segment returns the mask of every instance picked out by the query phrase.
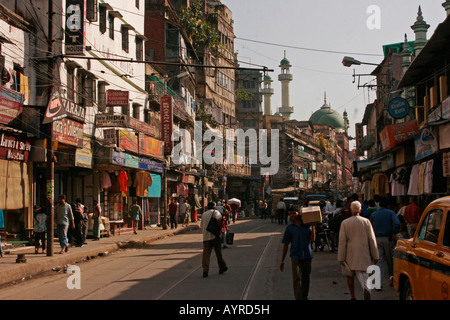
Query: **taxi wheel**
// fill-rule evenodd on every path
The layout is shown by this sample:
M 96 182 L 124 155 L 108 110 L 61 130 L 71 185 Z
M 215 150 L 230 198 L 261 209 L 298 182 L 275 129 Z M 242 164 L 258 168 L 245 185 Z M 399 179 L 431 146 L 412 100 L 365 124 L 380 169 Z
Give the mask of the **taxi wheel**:
M 411 285 L 410 280 L 407 278 L 403 284 L 400 293 L 400 300 L 413 300 L 413 293 Z

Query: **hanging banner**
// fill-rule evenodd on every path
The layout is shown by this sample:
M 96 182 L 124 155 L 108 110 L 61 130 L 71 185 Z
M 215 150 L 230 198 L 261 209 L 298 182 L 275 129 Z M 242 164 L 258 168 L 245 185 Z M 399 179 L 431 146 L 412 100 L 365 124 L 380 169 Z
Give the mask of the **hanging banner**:
M 434 154 L 437 150 L 437 141 L 436 137 L 432 131 L 431 128 L 424 128 L 420 134 L 415 138 L 415 160 L 419 160 L 429 155 Z
M 111 90 L 107 90 L 106 94 L 106 105 L 109 106 L 128 106 L 129 104 L 129 91 Z
M 84 7 L 85 0 L 66 0 L 66 9 L 65 32 L 65 51 L 67 55 L 84 55 L 85 37 L 85 5 Z
M 149 156 L 161 159 L 164 157 L 164 145 L 162 141 L 153 138 L 140 133 L 139 136 L 139 152 L 140 154 Z
M 172 151 L 173 144 L 172 140 L 173 124 L 173 98 L 170 96 L 162 96 L 161 99 L 161 138 L 164 143 L 164 156 L 171 155 Z
M 118 130 L 118 147 L 125 150 L 130 151 L 134 153 L 139 153 L 138 142 L 138 137 L 134 133 L 122 130 Z

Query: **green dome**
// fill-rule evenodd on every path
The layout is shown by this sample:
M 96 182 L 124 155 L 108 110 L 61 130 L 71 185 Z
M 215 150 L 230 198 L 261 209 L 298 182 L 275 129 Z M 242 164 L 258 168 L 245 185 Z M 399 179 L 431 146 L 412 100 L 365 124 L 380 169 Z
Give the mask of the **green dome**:
M 313 125 L 327 125 L 335 129 L 345 129 L 345 123 L 343 117 L 336 111 L 332 109 L 325 103 L 321 108 L 312 114 L 309 120 Z
M 280 63 L 280 66 L 289 66 L 291 65 L 289 60 L 285 58 L 283 58 Z
M 269 76 L 269 75 L 265 75 L 264 77 L 264 81 L 269 81 L 273 79 Z

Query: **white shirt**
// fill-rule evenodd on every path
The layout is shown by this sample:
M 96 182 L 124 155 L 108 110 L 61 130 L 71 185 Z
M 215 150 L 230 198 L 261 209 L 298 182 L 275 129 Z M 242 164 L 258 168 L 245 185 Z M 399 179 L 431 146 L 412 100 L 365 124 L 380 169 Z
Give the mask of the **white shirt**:
M 208 210 L 202 215 L 201 220 L 201 225 L 203 233 L 203 241 L 207 241 L 215 239 L 215 235 L 206 230 L 207 227 L 211 218 L 213 217 L 218 220 L 222 219 L 222 216 L 219 211 L 213 209 L 209 209 L 211 210 Z
M 331 214 L 335 212 L 336 208 L 336 204 L 334 201 L 333 205 L 331 202 L 327 201 L 324 212 L 325 213 Z

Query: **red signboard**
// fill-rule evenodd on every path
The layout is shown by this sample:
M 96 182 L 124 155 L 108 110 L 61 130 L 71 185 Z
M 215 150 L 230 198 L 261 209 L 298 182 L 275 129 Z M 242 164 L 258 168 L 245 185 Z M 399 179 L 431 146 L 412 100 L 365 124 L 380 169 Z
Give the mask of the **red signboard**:
M 161 138 L 164 143 L 164 156 L 171 155 L 172 151 L 173 144 L 172 140 L 173 122 L 173 98 L 170 96 L 162 96 L 161 99 Z
M 0 136 L 0 159 L 20 161 L 27 162 L 29 153 L 31 150 L 31 143 L 27 140 L 20 137 L 15 136 L 2 133 Z
M 140 152 L 139 151 L 138 144 L 138 138 L 134 133 L 122 130 L 118 130 L 118 147 L 122 149 L 136 153 Z
M 57 120 L 52 123 L 53 139 L 64 144 L 75 146 L 80 148 L 83 147 L 83 124 L 72 120 L 67 118 L 62 118 L 64 119 Z
M 111 90 L 107 90 L 107 99 L 106 105 L 109 106 L 128 106 L 129 104 L 129 91 Z
M 143 155 L 146 155 L 158 158 L 160 159 L 164 157 L 164 146 L 163 142 L 154 138 L 147 136 L 143 134 L 139 134 L 139 153 Z
M 390 149 L 402 142 L 415 135 L 418 131 L 418 125 L 416 120 L 405 122 L 387 126 L 380 132 L 380 140 L 382 145 L 383 151 Z

